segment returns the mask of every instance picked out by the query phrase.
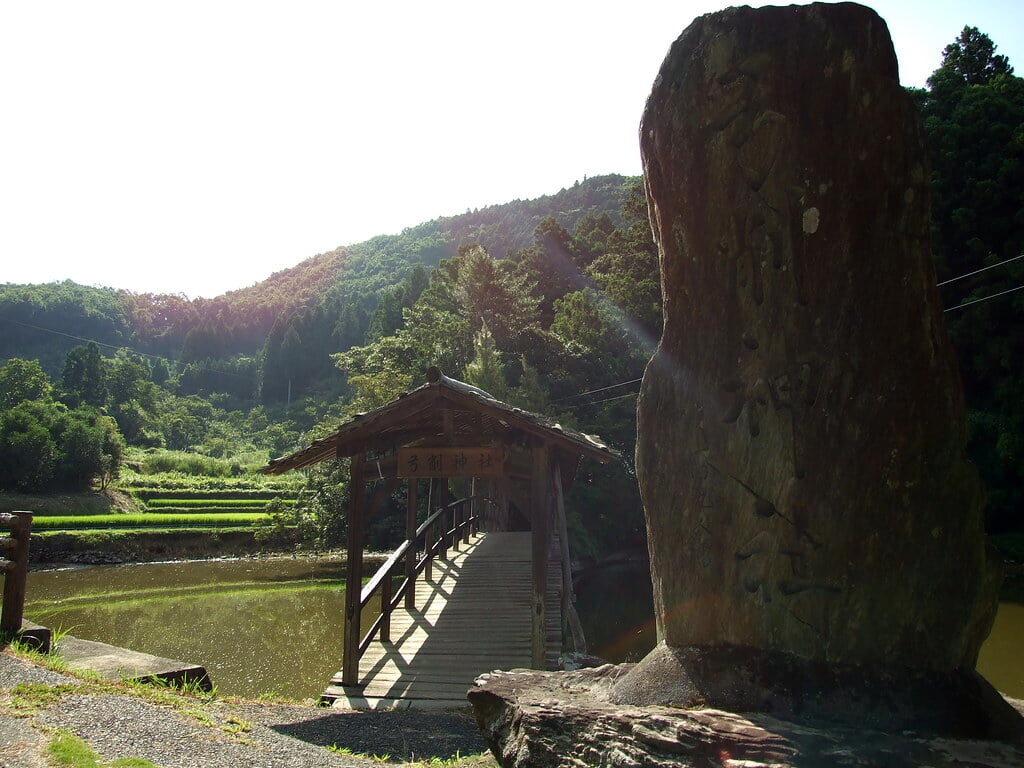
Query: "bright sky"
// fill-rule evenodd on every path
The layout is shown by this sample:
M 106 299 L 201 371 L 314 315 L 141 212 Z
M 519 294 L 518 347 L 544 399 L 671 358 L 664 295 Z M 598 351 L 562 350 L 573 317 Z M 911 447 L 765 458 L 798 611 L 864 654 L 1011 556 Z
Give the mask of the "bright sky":
M 0 284 L 60 281 L 208 297 L 253 284 L 312 255 L 473 208 L 553 193 L 589 175 L 641 173 L 636 129 L 649 89 L 668 47 L 693 18 L 727 4 L 702 0 L 569 0 L 356 2 L 232 0 L 56 0 L 44 2 L 10 0 L 0 8 Z M 967 25 L 976 26 L 1024 73 L 1024 7 L 1016 0 L 880 0 L 872 5 L 890 25 L 904 84 L 920 86 L 940 62 L 942 49 Z

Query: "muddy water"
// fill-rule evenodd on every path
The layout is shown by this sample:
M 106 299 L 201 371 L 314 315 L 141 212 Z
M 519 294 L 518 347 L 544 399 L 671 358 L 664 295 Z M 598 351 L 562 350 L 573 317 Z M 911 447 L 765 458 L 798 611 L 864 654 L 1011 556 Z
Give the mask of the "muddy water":
M 47 627 L 68 629 L 76 636 L 206 666 L 221 694 L 251 696 L 272 692 L 294 698 L 317 698 L 341 664 L 344 599 L 344 566 L 336 562 L 317 560 L 273 560 L 204 562 L 98 567 L 29 573 L 25 617 Z
M 999 607 L 994 626 L 988 638 L 982 647 L 977 668 L 997 689 L 1015 698 L 1024 699 L 1024 605 L 1008 602 L 1002 602 Z
M 272 692 L 298 699 L 318 697 L 333 674 L 341 667 L 344 602 L 344 565 L 337 561 L 310 559 L 272 559 L 96 567 L 29 573 L 25 617 L 42 625 L 67 629 L 77 636 L 206 666 L 221 694 L 251 696 Z M 593 652 L 611 661 L 637 661 L 654 645 L 655 637 L 649 577 L 644 569 L 628 566 L 606 569 L 584 578 L 577 588 L 580 614 Z M 982 650 L 979 669 L 1000 691 L 1024 699 L 1024 605 L 1003 602 L 992 633 Z

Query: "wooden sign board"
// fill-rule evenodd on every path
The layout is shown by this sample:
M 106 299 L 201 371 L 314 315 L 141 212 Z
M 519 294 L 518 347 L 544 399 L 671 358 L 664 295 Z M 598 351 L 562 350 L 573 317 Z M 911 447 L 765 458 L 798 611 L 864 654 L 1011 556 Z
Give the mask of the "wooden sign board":
M 501 475 L 503 471 L 503 452 L 501 448 L 487 447 L 446 447 L 402 448 L 398 449 L 398 476 L 404 478 L 433 477 L 480 477 Z

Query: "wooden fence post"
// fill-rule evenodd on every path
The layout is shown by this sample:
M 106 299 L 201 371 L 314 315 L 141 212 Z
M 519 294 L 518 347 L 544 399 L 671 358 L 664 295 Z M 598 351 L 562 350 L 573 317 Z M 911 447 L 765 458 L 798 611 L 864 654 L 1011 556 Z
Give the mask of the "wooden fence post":
M 32 513 L 25 511 L 15 511 L 8 513 L 0 514 L 0 526 L 10 529 L 10 537 L 1 541 L 6 560 L 1 567 L 5 574 L 2 611 L 0 618 L 0 632 L 10 636 L 19 632 L 22 625 L 27 577 L 28 552 L 32 521 Z

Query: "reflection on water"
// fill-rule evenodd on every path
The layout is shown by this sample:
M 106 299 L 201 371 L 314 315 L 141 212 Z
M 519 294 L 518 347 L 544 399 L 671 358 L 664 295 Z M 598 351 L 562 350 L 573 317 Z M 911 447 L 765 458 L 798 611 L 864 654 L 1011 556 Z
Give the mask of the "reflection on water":
M 978 671 L 999 690 L 1012 697 L 1024 699 L 1024 605 L 1007 602 L 1001 602 L 992 631 L 982 647 L 977 666 Z
M 29 574 L 25 616 L 44 626 L 67 628 L 76 636 L 205 666 L 221 694 L 254 696 L 271 691 L 298 699 L 318 697 L 341 663 L 344 607 L 344 567 L 337 562 L 309 560 L 270 560 L 155 564 L 85 568 Z
M 604 568 L 587 575 L 577 587 L 577 603 L 591 653 L 609 661 L 618 662 L 639 661 L 655 644 L 654 612 L 649 573 L 646 567 L 633 563 L 624 563 Z M 1013 698 L 1024 698 L 1024 605 L 1002 601 L 992 631 L 982 647 L 977 667 L 978 671 L 999 690 Z
M 576 584 L 577 607 L 591 654 L 615 663 L 638 661 L 652 649 L 656 642 L 652 591 L 648 569 L 635 563 L 625 562 L 599 568 L 581 575 Z
M 274 559 L 91 567 L 29 574 L 25 615 L 31 621 L 55 628 L 70 629 L 76 636 L 205 666 L 222 695 L 254 696 L 271 691 L 297 699 L 318 697 L 341 664 L 344 608 L 344 565 L 337 561 L 310 559 Z M 584 575 L 577 587 L 578 607 L 591 652 L 611 662 L 638 661 L 656 644 L 649 571 L 635 563 L 621 563 Z M 1002 603 L 992 632 L 982 649 L 978 670 L 998 689 L 1014 697 L 1024 698 L 1024 655 L 1020 652 L 1024 631 L 1024 604 Z M 370 606 L 362 618 L 364 628 L 377 614 Z

